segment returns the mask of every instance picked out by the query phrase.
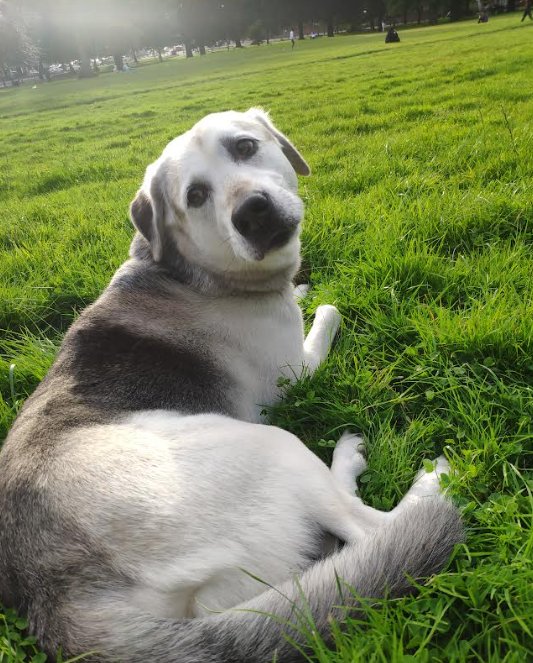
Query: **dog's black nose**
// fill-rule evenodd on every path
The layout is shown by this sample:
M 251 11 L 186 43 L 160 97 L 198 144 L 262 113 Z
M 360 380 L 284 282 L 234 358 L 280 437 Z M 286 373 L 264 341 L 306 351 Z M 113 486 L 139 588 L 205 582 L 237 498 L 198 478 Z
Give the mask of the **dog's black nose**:
M 295 223 L 281 215 L 268 195 L 264 193 L 254 193 L 241 202 L 232 214 L 232 221 L 235 228 L 248 242 L 256 250 L 258 259 L 262 259 L 267 252 L 285 245 L 293 234 L 296 227 Z
M 261 234 L 268 231 L 273 213 L 273 206 L 269 197 L 262 193 L 256 193 L 246 198 L 234 211 L 232 217 L 232 221 L 235 227 L 241 235 L 248 239 L 252 236 Z

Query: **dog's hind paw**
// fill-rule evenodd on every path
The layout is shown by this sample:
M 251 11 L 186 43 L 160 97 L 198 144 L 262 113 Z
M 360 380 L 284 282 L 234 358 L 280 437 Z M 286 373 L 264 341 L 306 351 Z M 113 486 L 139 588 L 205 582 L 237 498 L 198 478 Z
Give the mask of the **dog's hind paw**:
M 425 467 L 418 472 L 414 482 L 406 496 L 417 497 L 437 496 L 442 494 L 440 486 L 440 478 L 442 474 L 450 474 L 450 464 L 444 456 L 440 456 L 432 462 L 433 468 L 429 473 Z
M 347 430 L 342 435 L 336 445 L 333 456 L 332 471 L 336 474 L 338 470 L 344 476 L 346 475 L 351 477 L 352 481 L 358 477 L 366 470 L 367 464 L 365 456 L 365 446 L 363 438 Z

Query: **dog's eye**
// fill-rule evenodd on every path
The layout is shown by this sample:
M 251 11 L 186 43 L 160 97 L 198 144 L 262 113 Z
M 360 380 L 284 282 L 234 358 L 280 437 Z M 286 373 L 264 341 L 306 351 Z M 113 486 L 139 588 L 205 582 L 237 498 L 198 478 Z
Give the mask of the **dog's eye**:
M 248 138 L 244 138 L 238 140 L 235 145 L 235 150 L 238 156 L 242 158 L 247 158 L 252 156 L 256 153 L 257 149 L 257 142 L 253 139 Z
M 187 202 L 190 207 L 200 207 L 204 204 L 208 197 L 209 193 L 208 188 L 203 185 L 192 185 L 187 192 Z

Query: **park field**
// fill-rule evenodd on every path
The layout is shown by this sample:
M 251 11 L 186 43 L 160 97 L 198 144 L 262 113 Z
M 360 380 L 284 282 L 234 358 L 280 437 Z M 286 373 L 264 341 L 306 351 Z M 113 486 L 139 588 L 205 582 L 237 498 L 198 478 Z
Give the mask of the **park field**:
M 430 580 L 418 596 L 366 607 L 366 625 L 352 617 L 330 650 L 317 639 L 310 624 L 302 623 L 312 647 L 311 661 L 342 663 L 526 662 L 533 657 L 533 29 L 515 13 L 479 26 L 475 21 L 400 31 L 401 44 L 385 45 L 382 33 L 298 42 L 294 52 L 283 42 L 142 67 L 129 72 L 0 91 L 0 437 L 4 435 L 22 403 L 49 368 L 64 330 L 79 310 L 96 299 L 126 255 L 133 233 L 127 210 L 147 166 L 170 140 L 209 112 L 262 105 L 305 155 L 314 171 L 300 188 L 307 207 L 303 236 L 304 270 L 313 287 L 304 304 L 309 319 L 319 303 L 335 303 L 343 315 L 342 329 L 329 361 L 312 378 L 299 382 L 272 413 L 272 421 L 298 435 L 325 460 L 345 425 L 365 434 L 370 465 L 362 478 L 362 496 L 372 506 L 389 510 L 405 492 L 422 463 L 444 451 L 456 472 L 445 481 L 465 516 L 468 537 L 444 573 Z M 0 608 L 0 663 L 44 661 L 24 632 L 24 619 Z

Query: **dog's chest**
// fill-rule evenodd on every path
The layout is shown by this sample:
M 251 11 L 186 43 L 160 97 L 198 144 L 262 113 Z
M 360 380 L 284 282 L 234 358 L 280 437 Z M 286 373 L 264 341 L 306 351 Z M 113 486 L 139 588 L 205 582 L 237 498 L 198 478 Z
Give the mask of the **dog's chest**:
M 217 336 L 220 344 L 219 357 L 231 373 L 238 387 L 236 396 L 242 418 L 253 421 L 259 421 L 262 409 L 278 400 L 281 394 L 278 382 L 281 377 L 289 377 L 292 381 L 300 374 L 303 363 L 303 324 L 301 311 L 291 297 L 272 296 L 261 302 L 254 301 L 241 303 L 227 302 L 217 324 Z

